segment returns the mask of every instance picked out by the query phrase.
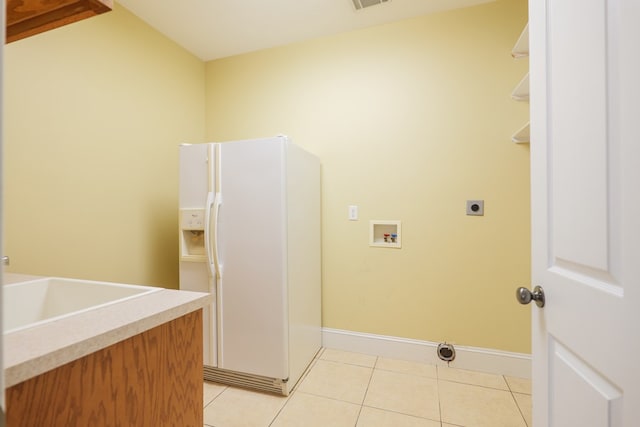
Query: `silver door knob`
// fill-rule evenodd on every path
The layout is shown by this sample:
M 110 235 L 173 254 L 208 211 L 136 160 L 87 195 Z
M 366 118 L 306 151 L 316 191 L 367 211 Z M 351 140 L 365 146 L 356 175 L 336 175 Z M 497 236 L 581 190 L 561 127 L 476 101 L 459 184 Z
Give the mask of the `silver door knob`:
M 10 264 L 10 260 L 8 256 L 2 256 L 2 265 L 8 265 Z
M 519 287 L 516 291 L 516 297 L 519 303 L 524 305 L 529 304 L 533 299 L 538 307 L 544 307 L 545 303 L 545 296 L 543 288 L 540 286 L 535 286 L 533 293 L 528 289 L 524 287 Z

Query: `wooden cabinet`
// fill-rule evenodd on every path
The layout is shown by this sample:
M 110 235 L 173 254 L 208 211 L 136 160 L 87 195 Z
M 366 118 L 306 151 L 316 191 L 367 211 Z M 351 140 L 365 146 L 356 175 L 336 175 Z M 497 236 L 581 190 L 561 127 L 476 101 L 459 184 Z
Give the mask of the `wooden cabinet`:
M 6 0 L 6 43 L 8 43 L 90 17 L 107 12 L 113 9 L 113 0 Z
M 203 426 L 203 389 L 202 371 L 203 367 L 202 310 L 198 310 L 124 340 L 6 389 L 6 427 L 24 427 L 45 426 L 49 427 L 90 426 L 98 427 L 121 426 L 142 427 Z

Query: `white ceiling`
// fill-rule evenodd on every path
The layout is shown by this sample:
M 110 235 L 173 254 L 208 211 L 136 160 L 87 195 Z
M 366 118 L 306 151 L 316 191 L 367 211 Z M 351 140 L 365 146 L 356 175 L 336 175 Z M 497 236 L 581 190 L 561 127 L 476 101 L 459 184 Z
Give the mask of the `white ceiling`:
M 123 6 L 165 35 L 201 59 L 205 61 L 352 30 L 386 23 L 439 11 L 465 7 L 490 2 L 495 0 L 396 0 L 356 11 L 351 0 L 116 0 Z

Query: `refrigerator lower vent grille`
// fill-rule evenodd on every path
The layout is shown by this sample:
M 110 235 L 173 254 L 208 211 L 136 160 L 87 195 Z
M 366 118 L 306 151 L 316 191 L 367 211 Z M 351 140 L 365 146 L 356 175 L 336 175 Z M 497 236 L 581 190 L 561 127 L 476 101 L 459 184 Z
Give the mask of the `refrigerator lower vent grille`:
M 278 379 L 231 371 L 219 369 L 207 366 L 204 366 L 204 379 L 215 382 L 247 388 L 284 395 L 288 395 L 287 380 Z

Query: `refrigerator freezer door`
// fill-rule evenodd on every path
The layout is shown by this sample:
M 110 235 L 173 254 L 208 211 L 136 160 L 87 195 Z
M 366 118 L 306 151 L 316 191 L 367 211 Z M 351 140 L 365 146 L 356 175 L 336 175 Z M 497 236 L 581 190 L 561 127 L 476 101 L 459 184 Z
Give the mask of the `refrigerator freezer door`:
M 215 151 L 212 149 L 214 144 L 196 144 L 192 145 L 183 145 L 179 147 L 179 205 L 180 209 L 204 209 L 208 191 L 215 191 L 215 158 L 209 159 L 210 156 L 215 156 Z
M 193 145 L 180 145 L 179 150 L 179 207 L 181 211 L 188 210 L 205 211 L 208 193 L 214 189 L 216 184 L 215 165 L 216 160 L 215 155 L 214 144 L 197 144 Z M 194 291 L 215 293 L 215 282 L 208 272 L 208 262 L 205 256 L 199 257 L 181 257 L 180 264 L 180 289 Z M 203 318 L 204 338 L 204 364 L 211 366 L 217 366 L 217 326 L 216 303 L 204 308 Z M 187 231 L 180 228 L 180 244 L 184 245 L 186 239 L 181 235 Z M 181 254 L 185 253 L 185 249 L 181 247 Z
M 223 276 L 218 282 L 218 319 L 219 343 L 218 364 L 220 368 L 274 378 L 288 378 L 288 337 L 286 255 L 286 210 L 284 154 L 286 139 L 280 137 L 264 140 L 245 141 L 221 144 L 220 157 L 219 186 L 223 201 L 219 211 L 219 232 L 218 239 L 220 263 L 224 264 Z

